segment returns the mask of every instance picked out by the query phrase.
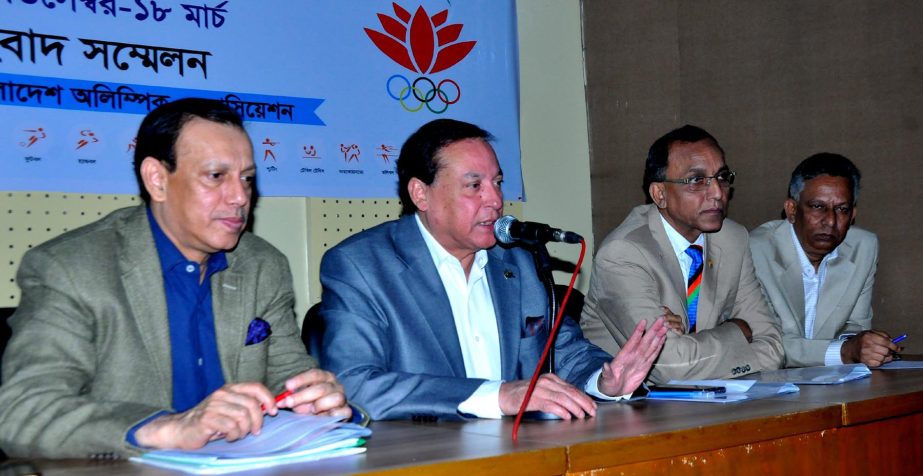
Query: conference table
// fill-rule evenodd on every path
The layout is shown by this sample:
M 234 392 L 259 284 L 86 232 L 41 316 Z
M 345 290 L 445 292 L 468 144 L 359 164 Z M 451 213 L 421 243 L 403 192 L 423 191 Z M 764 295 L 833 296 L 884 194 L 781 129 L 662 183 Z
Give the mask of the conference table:
M 567 421 L 524 421 L 517 442 L 511 441 L 512 419 L 465 422 L 373 422 L 366 454 L 275 467 L 247 474 L 406 474 L 417 475 L 462 474 L 547 475 L 570 474 L 602 475 L 631 474 L 923 474 L 923 370 L 874 370 L 871 377 L 837 385 L 800 385 L 800 392 L 763 399 L 727 404 L 642 400 L 637 402 L 601 404 L 595 418 Z M 69 460 L 51 461 L 24 462 L 45 475 L 164 475 L 177 473 L 124 461 L 98 462 Z

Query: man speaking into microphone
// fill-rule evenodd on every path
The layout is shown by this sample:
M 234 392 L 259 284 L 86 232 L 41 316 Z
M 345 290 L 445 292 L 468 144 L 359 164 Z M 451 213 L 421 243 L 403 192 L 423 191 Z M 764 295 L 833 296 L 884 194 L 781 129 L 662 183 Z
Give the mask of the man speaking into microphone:
M 397 164 L 402 217 L 354 235 L 327 252 L 321 263 L 322 301 L 320 311 L 325 327 L 321 357 L 323 365 L 337 374 L 350 400 L 366 409 L 373 419 L 435 419 L 494 418 L 517 413 L 548 336 L 545 321 L 551 318 L 546 293 L 528 252 L 518 247 L 499 247 L 494 232 L 495 223 L 503 214 L 502 174 L 488 133 L 473 124 L 441 118 L 424 125 L 404 142 Z M 527 410 L 551 413 L 565 419 L 595 416 L 596 406 L 593 398 L 616 400 L 631 394 L 646 377 L 665 340 L 666 330 L 662 319 L 639 323 L 615 359 L 583 338 L 579 327 L 569 319 L 562 324 L 555 343 L 556 373 L 541 375 Z

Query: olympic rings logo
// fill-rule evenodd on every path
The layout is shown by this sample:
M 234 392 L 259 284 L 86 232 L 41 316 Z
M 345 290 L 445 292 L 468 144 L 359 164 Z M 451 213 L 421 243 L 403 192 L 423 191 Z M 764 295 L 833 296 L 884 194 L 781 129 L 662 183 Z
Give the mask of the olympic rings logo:
M 417 78 L 411 83 L 409 79 L 399 74 L 394 74 L 387 80 L 386 87 L 389 96 L 400 103 L 407 112 L 419 112 L 424 106 L 430 111 L 436 114 L 443 114 L 450 105 L 457 103 L 461 97 L 461 91 L 459 86 L 454 80 L 444 79 L 437 84 L 427 77 L 423 76 Z M 441 108 L 437 108 L 439 103 L 443 104 Z M 432 103 L 436 103 L 437 107 L 433 107 Z M 397 80 L 397 85 L 392 84 Z

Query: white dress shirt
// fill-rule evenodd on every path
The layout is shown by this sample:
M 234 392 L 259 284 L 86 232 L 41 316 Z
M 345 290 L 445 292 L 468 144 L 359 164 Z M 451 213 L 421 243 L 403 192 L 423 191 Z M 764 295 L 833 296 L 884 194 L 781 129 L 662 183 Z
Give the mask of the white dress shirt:
M 816 270 L 804 251 L 795 231 L 793 224 L 789 223 L 792 238 L 800 264 L 802 272 L 805 312 L 805 323 L 804 334 L 807 339 L 813 339 L 817 304 L 826 276 L 829 261 L 838 257 L 838 247 L 824 257 Z M 842 338 L 830 341 L 825 353 L 825 365 L 843 365 L 840 352 L 843 342 Z M 848 337 L 850 334 L 840 337 Z
M 701 233 L 695 242 L 691 243 L 677 231 L 673 227 L 662 215 L 660 217 L 670 243 L 678 260 L 682 273 L 682 281 L 685 289 L 686 288 L 690 270 L 692 263 L 692 259 L 685 251 L 693 244 L 700 246 L 703 251 L 703 267 L 707 260 L 707 251 L 705 233 Z

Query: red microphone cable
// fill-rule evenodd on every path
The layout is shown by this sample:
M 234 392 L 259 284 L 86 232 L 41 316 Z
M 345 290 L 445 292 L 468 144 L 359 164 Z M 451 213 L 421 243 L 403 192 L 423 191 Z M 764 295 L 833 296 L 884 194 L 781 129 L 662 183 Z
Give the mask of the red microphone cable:
M 581 239 L 581 250 L 577 263 L 566 292 L 561 302 L 551 331 L 547 342 L 537 366 L 530 381 L 530 383 L 515 420 L 512 432 L 512 438 L 514 442 L 518 441 L 518 430 L 524 414 L 533 393 L 536 384 L 548 355 L 551 347 L 556 339 L 559 327 L 563 321 L 563 313 L 572 291 L 584 258 L 586 249 L 586 241 Z

